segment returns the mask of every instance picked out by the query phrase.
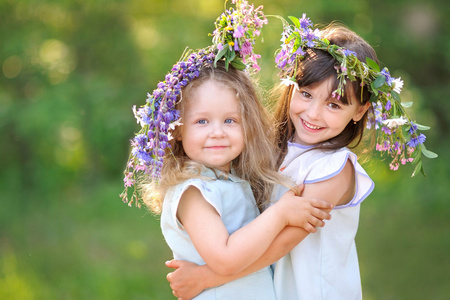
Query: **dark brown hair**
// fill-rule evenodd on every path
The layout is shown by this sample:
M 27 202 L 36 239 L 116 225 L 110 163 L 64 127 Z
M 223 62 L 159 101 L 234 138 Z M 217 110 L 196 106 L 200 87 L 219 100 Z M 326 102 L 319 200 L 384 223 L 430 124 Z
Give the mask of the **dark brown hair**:
M 307 49 L 304 60 L 296 60 L 296 73 L 294 75 L 297 81 L 299 87 L 317 84 L 331 77 L 335 79 L 331 92 L 338 87 L 337 73 L 335 68 L 338 64 L 336 60 L 326 51 L 315 49 Z M 273 98 L 277 97 L 274 116 L 276 121 L 276 133 L 278 145 L 281 151 L 277 163 L 280 166 L 287 152 L 287 144 L 293 135 L 295 128 L 289 116 L 289 108 L 294 86 L 287 86 L 281 83 L 274 90 L 272 94 Z M 320 31 L 320 36 L 329 40 L 330 44 L 334 44 L 355 52 L 360 61 L 365 62 L 367 56 L 378 63 L 375 51 L 371 46 L 354 32 L 340 25 L 333 24 Z M 325 150 L 335 150 L 345 147 L 355 148 L 362 140 L 367 119 L 367 111 L 359 122 L 355 124 L 351 120 L 347 125 L 345 129 L 337 136 L 323 142 L 315 147 Z M 351 103 L 351 99 L 348 95 L 355 95 L 363 106 L 370 100 L 371 94 L 365 86 L 361 89 L 361 81 L 346 81 L 344 96 L 340 99 L 342 103 L 347 105 Z

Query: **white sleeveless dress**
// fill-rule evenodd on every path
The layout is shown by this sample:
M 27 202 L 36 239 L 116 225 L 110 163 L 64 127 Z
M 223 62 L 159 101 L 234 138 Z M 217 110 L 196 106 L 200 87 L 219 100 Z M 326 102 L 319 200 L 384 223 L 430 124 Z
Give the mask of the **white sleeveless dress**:
M 274 282 L 277 298 L 281 300 L 347 300 L 362 299 L 362 294 L 358 260 L 355 243 L 355 236 L 358 228 L 360 204 L 372 191 L 374 187 L 374 183 L 357 161 L 356 155 L 346 148 L 331 152 L 324 152 L 320 150 L 311 150 L 306 152 L 310 147 L 289 142 L 288 153 L 280 169 L 281 173 L 288 176 L 298 184 L 319 182 L 331 178 L 340 172 L 349 159 L 355 168 L 356 190 L 354 198 L 347 205 L 335 207 L 331 213 L 332 219 L 326 222 L 325 227 L 319 228 L 317 232 L 309 235 L 287 255 L 274 264 Z M 283 187 L 277 187 L 274 199 L 279 199 L 287 189 Z

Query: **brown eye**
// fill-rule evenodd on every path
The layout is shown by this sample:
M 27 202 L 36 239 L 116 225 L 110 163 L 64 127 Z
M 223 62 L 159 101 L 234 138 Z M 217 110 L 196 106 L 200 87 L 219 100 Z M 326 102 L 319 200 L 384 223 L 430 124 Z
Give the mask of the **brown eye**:
M 301 93 L 304 97 L 309 99 L 312 98 L 311 94 L 307 93 L 309 92 L 303 91 Z
M 331 102 L 327 105 L 331 108 L 334 109 L 339 109 L 340 107 L 338 104 Z

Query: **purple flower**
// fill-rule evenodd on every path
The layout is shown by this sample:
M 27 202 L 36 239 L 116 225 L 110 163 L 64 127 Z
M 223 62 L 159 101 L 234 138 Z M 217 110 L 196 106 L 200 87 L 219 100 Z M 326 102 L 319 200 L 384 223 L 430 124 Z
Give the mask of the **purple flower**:
M 381 130 L 386 134 L 389 135 L 391 135 L 391 131 L 388 127 L 384 126 L 383 126 Z
M 386 83 L 389 85 L 387 86 L 392 86 L 393 79 L 390 74 L 387 68 L 384 68 L 381 72 L 381 74 L 385 76 L 386 80 Z
M 233 37 L 235 38 L 239 38 L 243 37 L 245 33 L 245 29 L 244 28 L 242 25 L 238 25 L 234 32 Z
M 303 38 L 304 41 L 307 41 L 306 45 L 308 46 L 306 47 L 314 47 L 315 45 L 314 40 L 318 38 L 316 34 L 316 31 L 314 31 L 310 29 L 308 29 Z
M 240 49 L 239 48 L 239 44 L 237 40 L 238 39 L 235 39 L 234 46 L 234 51 L 239 51 Z
M 390 100 L 388 100 L 385 106 L 385 109 L 389 111 L 391 108 L 391 104 Z
M 306 29 L 314 24 L 312 22 L 309 18 L 306 18 L 306 14 L 305 13 L 301 16 L 303 17 L 299 20 L 300 22 L 300 26 L 302 29 Z
M 281 69 L 282 69 L 286 66 L 287 62 L 286 58 L 287 52 L 286 50 L 281 50 L 278 54 L 275 59 L 276 64 L 277 62 L 277 67 Z
M 412 122 L 411 121 L 410 126 L 411 126 L 409 130 L 409 134 L 411 134 L 411 135 L 415 133 L 417 130 L 417 125 Z
M 352 55 L 356 56 L 356 53 L 355 52 L 348 49 L 345 49 L 341 52 L 346 56 Z
M 295 55 L 300 56 L 304 56 L 305 54 L 305 53 L 300 46 L 295 53 Z
M 138 134 L 140 135 L 137 135 L 134 139 L 135 144 L 138 146 L 144 147 L 147 143 L 148 141 L 147 136 L 143 134 Z
M 146 151 L 142 149 L 137 149 L 137 152 L 136 150 L 135 155 L 138 159 L 140 161 L 143 163 L 148 163 L 151 159 L 151 158 L 150 154 Z
M 409 147 L 414 148 L 418 146 L 419 144 L 423 144 L 425 142 L 426 138 L 427 137 L 423 134 L 419 134 L 418 136 L 412 136 L 411 139 L 407 144 Z

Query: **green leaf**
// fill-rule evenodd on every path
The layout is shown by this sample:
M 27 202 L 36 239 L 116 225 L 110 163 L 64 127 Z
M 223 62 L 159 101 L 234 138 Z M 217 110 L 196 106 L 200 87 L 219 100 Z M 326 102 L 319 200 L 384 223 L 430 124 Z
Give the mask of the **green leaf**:
M 217 61 L 218 61 L 226 54 L 229 49 L 228 50 L 228 45 L 225 45 L 223 49 L 220 51 L 218 53 L 215 58 L 214 64 L 215 68 L 216 66 Z
M 436 158 L 439 156 L 435 153 L 426 149 L 425 145 L 421 144 L 421 150 L 424 156 L 425 156 L 431 159 Z
M 391 91 L 391 95 L 393 96 L 394 100 L 398 101 L 396 102 L 401 102 L 400 96 L 397 92 L 393 91 Z
M 300 28 L 300 22 L 298 18 L 291 16 L 289 16 L 289 20 L 290 18 L 291 20 L 297 28 Z
M 383 84 L 382 86 L 378 88 L 379 91 L 385 93 L 389 93 L 391 89 L 392 88 L 387 85 L 388 84 Z
M 370 102 L 375 102 L 377 100 L 378 96 L 378 93 L 375 89 L 371 95 Z
M 236 56 L 236 52 L 235 51 L 231 51 L 231 53 L 229 55 L 229 60 L 232 61 L 234 60 Z
M 422 162 L 423 161 L 419 160 L 413 172 L 411 177 L 414 177 L 420 170 L 424 175 L 422 167 Z
M 368 57 L 367 56 L 366 61 L 367 65 L 371 68 L 377 72 L 380 72 L 380 68 L 376 62 Z
M 411 127 L 409 124 L 411 123 L 406 123 L 409 125 L 402 126 L 402 131 L 404 136 L 409 136 L 409 131 Z
M 230 63 L 235 69 L 239 70 L 243 70 L 247 67 L 246 66 L 240 59 L 236 59 L 230 62 L 232 63 Z
M 425 173 L 423 166 L 420 171 L 421 171 L 422 175 L 425 177 L 427 177 Z
M 431 127 L 423 125 L 417 124 L 416 124 L 418 129 L 423 131 L 428 130 L 431 128 Z
M 416 150 L 412 153 L 411 157 L 415 159 L 416 161 L 419 157 L 420 160 L 420 157 L 421 151 L 416 148 Z
M 406 103 L 401 103 L 401 104 L 403 107 L 408 108 L 412 106 L 413 104 L 413 102 L 404 102 Z
M 384 85 L 386 81 L 386 79 L 384 75 L 382 75 L 378 77 L 373 83 L 374 87 L 377 89 L 378 89 Z
M 378 96 L 378 90 L 379 89 L 375 88 L 374 82 L 373 81 L 371 84 L 371 88 L 373 93 L 372 95 L 372 99 L 374 96 L 375 100 L 376 100 Z M 371 99 L 372 103 L 373 102 L 375 101 Z

